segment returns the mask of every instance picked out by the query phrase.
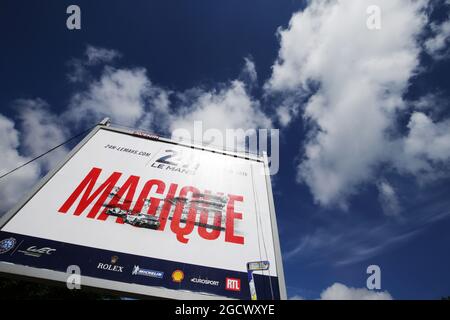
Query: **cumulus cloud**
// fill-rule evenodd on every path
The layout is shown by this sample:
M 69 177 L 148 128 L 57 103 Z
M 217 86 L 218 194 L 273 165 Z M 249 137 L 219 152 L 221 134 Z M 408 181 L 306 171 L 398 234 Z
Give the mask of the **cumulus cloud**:
M 193 88 L 183 93 L 178 93 L 177 97 L 179 101 L 177 111 L 172 113 L 170 117 L 170 126 L 173 138 L 177 140 L 191 140 L 216 147 L 234 150 L 243 150 L 250 146 L 246 145 L 249 137 L 255 138 L 257 128 L 272 128 L 272 119 L 263 112 L 259 100 L 253 97 L 250 92 L 257 83 L 257 74 L 255 64 L 251 58 L 245 58 L 243 67 L 239 76 L 235 79 L 225 83 L 218 84 L 212 88 Z
M 282 128 L 284 128 L 291 124 L 294 119 L 296 119 L 300 112 L 301 105 L 304 103 L 305 98 L 300 94 L 295 94 L 290 92 L 286 95 L 274 95 L 278 97 L 272 103 L 277 106 L 275 110 L 275 118 L 278 125 Z
M 3 174 L 23 164 L 63 142 L 67 139 L 67 129 L 62 125 L 59 117 L 51 112 L 48 104 L 43 99 L 18 99 L 11 104 L 17 111 L 17 119 L 15 122 L 0 114 L 0 123 L 1 147 L 4 152 L 4 156 L 0 166 L 0 172 Z M 42 174 L 44 174 L 53 168 L 68 153 L 68 149 L 64 146 L 55 150 L 41 158 L 16 171 L 2 179 L 2 187 L 0 193 L 0 215 L 8 210 L 35 184 Z
M 412 157 L 420 157 L 422 156 L 432 161 L 447 161 L 450 157 L 450 121 L 446 120 L 435 123 L 423 113 L 419 112 L 414 112 L 411 117 L 408 127 L 410 131 L 405 141 L 406 153 Z
M 305 145 L 303 159 L 298 167 L 298 181 L 308 184 L 316 202 L 324 206 L 337 205 L 345 209 L 348 204 L 348 198 L 358 192 L 359 186 L 370 181 L 378 165 L 389 159 L 385 147 L 390 145 L 389 131 L 395 128 L 396 114 L 407 107 L 403 98 L 409 80 L 415 73 L 419 63 L 418 57 L 421 48 L 416 39 L 426 24 L 425 9 L 427 1 L 384 0 L 376 2 L 382 10 L 381 30 L 369 30 L 366 26 L 366 8 L 373 3 L 369 1 L 319 1 L 310 2 L 305 10 L 294 15 L 287 28 L 279 31 L 280 47 L 278 59 L 274 65 L 272 76 L 266 84 L 266 90 L 301 95 L 309 94 L 309 99 L 302 109 L 303 120 L 310 124 Z M 289 110 L 279 111 L 283 123 L 290 123 Z
M 280 106 L 282 107 L 277 108 L 276 114 L 279 122 L 283 127 L 286 127 L 290 122 L 292 118 L 291 113 L 291 108 L 284 106 Z
M 436 92 L 431 92 L 423 95 L 412 101 L 409 101 L 409 105 L 411 109 L 417 111 L 425 113 L 429 116 L 433 116 L 434 117 L 439 118 L 443 117 L 450 104 L 447 98 L 443 92 L 438 91 Z
M 450 120 L 443 120 L 439 122 L 435 122 L 422 112 L 413 112 L 408 125 L 409 130 L 408 134 L 401 143 L 402 150 L 395 155 L 396 165 L 400 171 L 411 173 L 426 178 L 440 176 L 440 171 L 444 171 L 450 159 Z
M 122 54 L 116 50 L 99 47 L 88 45 L 84 53 L 83 57 L 77 58 L 73 58 L 69 60 L 68 64 L 70 71 L 67 75 L 68 81 L 75 83 L 80 83 L 93 80 L 92 79 L 89 68 L 100 65 L 109 64 L 120 58 Z
M 67 129 L 64 128 L 56 115 L 51 112 L 47 103 L 41 99 L 19 99 L 14 102 L 14 106 L 18 111 L 19 126 L 21 134 L 21 146 L 26 156 L 35 157 L 52 148 L 57 144 L 64 142 L 67 138 Z M 68 153 L 68 149 L 64 145 L 39 160 L 40 164 L 45 172 L 49 170 Z
M 145 108 L 145 99 L 151 96 L 153 89 L 144 69 L 116 69 L 112 67 L 108 67 L 104 69 L 101 78 L 90 83 L 88 88 L 84 91 L 74 94 L 71 100 L 69 108 L 65 115 L 69 121 L 74 121 L 78 123 L 87 121 L 91 124 L 94 118 L 96 122 L 103 117 L 109 116 L 118 123 L 128 126 L 133 126 L 144 116 Z
M 86 58 L 87 58 L 86 63 L 90 65 L 92 65 L 102 63 L 109 63 L 116 59 L 121 57 L 121 54 L 117 51 L 116 50 L 103 48 L 90 45 L 88 45 L 85 52 Z
M 432 23 L 430 27 L 432 32 L 432 37 L 426 40 L 424 44 L 427 53 L 435 59 L 442 59 L 447 57 L 449 52 L 448 51 L 449 44 L 450 40 L 450 22 L 448 19 L 440 24 L 436 23 Z
M 241 73 L 241 77 L 243 81 L 247 83 L 248 85 L 252 85 L 256 83 L 258 77 L 257 76 L 256 67 L 254 61 L 250 58 L 247 57 L 243 59 L 245 63 Z
M 401 209 L 396 191 L 388 181 L 384 180 L 378 183 L 377 186 L 379 193 L 379 200 L 381 204 L 384 213 L 388 216 L 399 216 Z
M 234 80 L 228 85 L 218 90 L 204 91 L 197 91 L 196 97 L 188 99 L 189 105 L 180 110 L 172 119 L 171 128 L 175 139 L 190 137 L 194 137 L 194 128 L 195 124 L 199 125 L 201 121 L 202 131 L 211 131 L 211 137 L 200 137 L 203 141 L 219 147 L 233 148 L 237 145 L 243 145 L 245 141 L 239 140 L 235 142 L 228 139 L 218 140 L 219 135 L 215 135 L 214 132 L 219 132 L 225 139 L 227 129 L 241 129 L 244 131 L 260 128 L 271 128 L 271 120 L 260 109 L 260 105 L 258 101 L 251 98 L 247 92 L 244 82 L 238 80 Z
M 369 290 L 365 288 L 356 288 L 348 287 L 340 283 L 334 283 L 333 285 L 326 289 L 321 293 L 321 300 L 392 300 L 392 297 L 389 292 L 385 291 L 377 291 Z
M 2 186 L 0 189 L 0 214 L 5 212 L 18 202 L 25 192 L 31 188 L 36 182 L 39 177 L 40 171 L 39 165 L 33 163 L 9 175 L 2 179 Z M 15 126 L 13 121 L 0 114 L 0 136 L 2 137 L 0 140 L 0 147 L 2 151 L 2 157 L 0 163 L 0 176 L 15 168 L 19 164 L 23 164 L 31 159 L 20 154 L 18 150 L 20 146 L 20 134 Z
M 110 64 L 123 55 L 115 50 L 91 46 L 87 46 L 84 57 L 72 59 L 69 63 L 70 70 L 68 77 L 70 82 L 81 82 L 83 86 L 75 91 L 70 99 L 69 105 L 62 118 L 78 127 L 85 127 L 105 117 L 110 117 L 112 121 L 119 125 L 130 127 L 138 127 L 149 130 L 161 130 L 166 133 L 170 118 L 170 91 L 153 84 L 150 79 L 145 68 L 139 68 L 115 67 Z

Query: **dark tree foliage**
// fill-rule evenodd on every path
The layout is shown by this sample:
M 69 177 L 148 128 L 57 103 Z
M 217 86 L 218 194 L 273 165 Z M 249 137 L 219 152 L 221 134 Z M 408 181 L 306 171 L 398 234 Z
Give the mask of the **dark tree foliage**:
M 100 293 L 87 289 L 83 288 L 80 290 L 68 290 L 65 286 L 44 284 L 20 279 L 11 279 L 4 277 L 0 277 L 0 300 L 12 299 L 17 300 L 17 299 L 24 300 L 65 300 L 69 299 L 82 300 L 92 300 L 119 299 L 119 297 L 117 296 Z

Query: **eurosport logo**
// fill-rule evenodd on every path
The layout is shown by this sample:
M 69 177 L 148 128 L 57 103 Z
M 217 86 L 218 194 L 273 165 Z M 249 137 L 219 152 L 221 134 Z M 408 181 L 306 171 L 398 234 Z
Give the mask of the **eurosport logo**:
M 0 254 L 2 254 L 6 253 L 12 249 L 13 249 L 16 244 L 16 239 L 11 237 L 12 238 L 3 239 L 5 240 L 0 241 Z
M 231 291 L 241 291 L 241 280 L 236 278 L 226 278 L 226 282 L 225 289 Z
M 140 266 L 138 265 L 134 265 L 132 273 L 132 275 L 137 275 L 155 278 L 162 279 L 164 275 L 164 272 L 147 269 L 140 268 Z
M 190 281 L 193 283 L 207 285 L 215 286 L 219 286 L 219 281 L 206 279 L 196 278 L 192 278 Z

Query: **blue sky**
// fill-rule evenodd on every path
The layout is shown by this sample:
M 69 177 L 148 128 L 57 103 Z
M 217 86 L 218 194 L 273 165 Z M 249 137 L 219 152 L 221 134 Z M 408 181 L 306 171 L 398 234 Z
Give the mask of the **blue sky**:
M 367 292 L 351 288 L 365 288 L 367 277 L 366 268 L 373 263 L 381 267 L 382 295 L 398 299 L 434 299 L 450 295 L 450 232 L 450 177 L 449 46 L 450 26 L 448 19 L 450 5 L 448 1 L 315 1 L 311 3 L 297 0 L 205 1 L 78 1 L 74 2 L 45 0 L 38 3 L 30 1 L 2 1 L 0 5 L 1 50 L 0 57 L 0 144 L 6 155 L 0 161 L 0 172 L 4 172 L 42 152 L 108 114 L 114 123 L 169 134 L 172 128 L 187 126 L 194 120 L 202 120 L 208 128 L 280 128 L 280 172 L 272 178 L 289 297 L 312 299 L 340 296 L 350 297 Z M 3 181 L 0 187 L 1 211 L 7 210 L 22 192 L 34 184 L 68 149 L 63 149 Z M 82 30 L 70 31 L 66 28 L 66 6 L 77 3 L 81 9 Z M 366 7 L 374 4 L 381 8 L 381 30 L 368 30 Z

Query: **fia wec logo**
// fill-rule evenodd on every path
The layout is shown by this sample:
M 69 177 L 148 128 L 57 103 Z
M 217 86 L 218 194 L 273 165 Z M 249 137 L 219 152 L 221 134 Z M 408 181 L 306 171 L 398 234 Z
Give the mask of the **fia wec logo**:
M 43 255 L 50 255 L 57 250 L 49 247 L 45 247 L 39 248 L 35 246 L 31 246 L 25 250 L 19 250 L 18 252 L 22 253 L 27 256 L 40 257 Z

